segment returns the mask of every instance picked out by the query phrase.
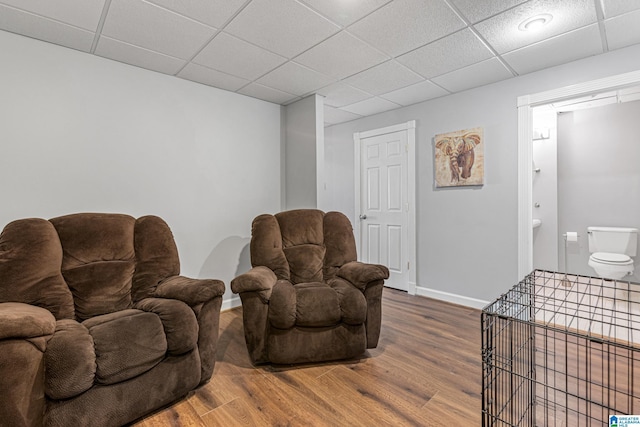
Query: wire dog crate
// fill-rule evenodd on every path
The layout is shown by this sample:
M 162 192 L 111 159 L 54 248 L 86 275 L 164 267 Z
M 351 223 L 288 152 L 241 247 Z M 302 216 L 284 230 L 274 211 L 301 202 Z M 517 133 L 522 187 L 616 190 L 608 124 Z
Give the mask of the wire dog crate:
M 596 427 L 609 426 L 609 415 L 640 415 L 640 284 L 536 270 L 494 302 L 484 308 L 482 315 L 482 356 L 483 360 L 482 407 L 483 427 L 521 426 L 534 427 Z

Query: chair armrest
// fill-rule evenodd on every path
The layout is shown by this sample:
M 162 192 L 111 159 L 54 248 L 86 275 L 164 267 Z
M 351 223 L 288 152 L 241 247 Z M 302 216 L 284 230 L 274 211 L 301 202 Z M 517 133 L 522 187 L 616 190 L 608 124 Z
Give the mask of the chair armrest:
M 222 296 L 225 291 L 225 286 L 222 281 L 213 279 L 194 279 L 181 276 L 172 276 L 162 281 L 155 290 L 152 296 L 159 298 L 164 298 L 180 300 L 193 307 L 194 306 Z
M 262 266 L 257 266 L 232 280 L 231 284 L 231 288 L 234 293 L 254 292 L 258 292 L 265 301 L 268 301 L 271 295 L 272 290 L 277 281 L 277 278 L 274 272 L 269 268 Z
M 337 272 L 337 276 L 342 278 L 348 281 L 358 288 L 362 290 L 366 289 L 367 285 L 373 282 L 386 279 L 389 277 L 389 272 L 388 268 L 382 265 L 374 264 L 370 264 L 354 261 L 343 265 Z
M 6 303 L 0 303 L 0 339 L 26 339 L 50 335 L 54 333 L 56 325 L 55 319 L 52 313 L 43 308 L 22 303 L 8 302 Z

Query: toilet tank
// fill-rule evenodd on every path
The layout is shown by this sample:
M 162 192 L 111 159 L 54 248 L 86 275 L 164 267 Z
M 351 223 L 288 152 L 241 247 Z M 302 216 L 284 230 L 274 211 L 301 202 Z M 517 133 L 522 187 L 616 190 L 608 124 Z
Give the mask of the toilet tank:
M 636 256 L 637 250 L 637 240 L 638 228 L 602 227 L 588 227 L 588 237 L 589 251 L 592 253 L 597 252 L 601 252 L 625 254 L 631 257 Z

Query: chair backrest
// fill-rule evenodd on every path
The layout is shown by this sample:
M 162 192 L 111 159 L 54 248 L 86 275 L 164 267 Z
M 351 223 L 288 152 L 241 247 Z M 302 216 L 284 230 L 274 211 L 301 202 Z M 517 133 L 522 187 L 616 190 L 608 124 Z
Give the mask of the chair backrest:
M 337 270 L 344 264 L 357 259 L 355 243 L 351 224 L 346 216 L 338 212 L 324 212 L 313 209 L 298 209 L 279 213 L 275 215 L 264 214 L 256 217 L 252 224 L 251 261 L 253 266 L 265 266 L 274 271 L 278 279 L 290 280 L 294 284 L 301 283 L 330 281 L 335 275 Z
M 109 313 L 131 307 L 134 302 L 149 295 L 162 279 L 179 273 L 180 266 L 176 247 L 170 230 L 163 220 L 152 215 L 136 219 L 125 214 L 83 213 L 57 217 L 48 221 L 41 219 L 27 219 L 15 221 L 7 225 L 0 236 L 0 302 L 21 302 L 40 306 L 52 312 L 57 319 L 74 318 L 81 321 L 97 315 Z

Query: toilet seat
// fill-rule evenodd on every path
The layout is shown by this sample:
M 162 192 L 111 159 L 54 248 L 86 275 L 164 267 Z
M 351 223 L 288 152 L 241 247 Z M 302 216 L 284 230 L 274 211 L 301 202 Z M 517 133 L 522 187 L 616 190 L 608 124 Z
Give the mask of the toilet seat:
M 599 252 L 595 252 L 590 257 L 593 261 L 604 264 L 617 265 L 626 265 L 633 264 L 633 260 L 628 256 L 624 254 L 615 253 Z

